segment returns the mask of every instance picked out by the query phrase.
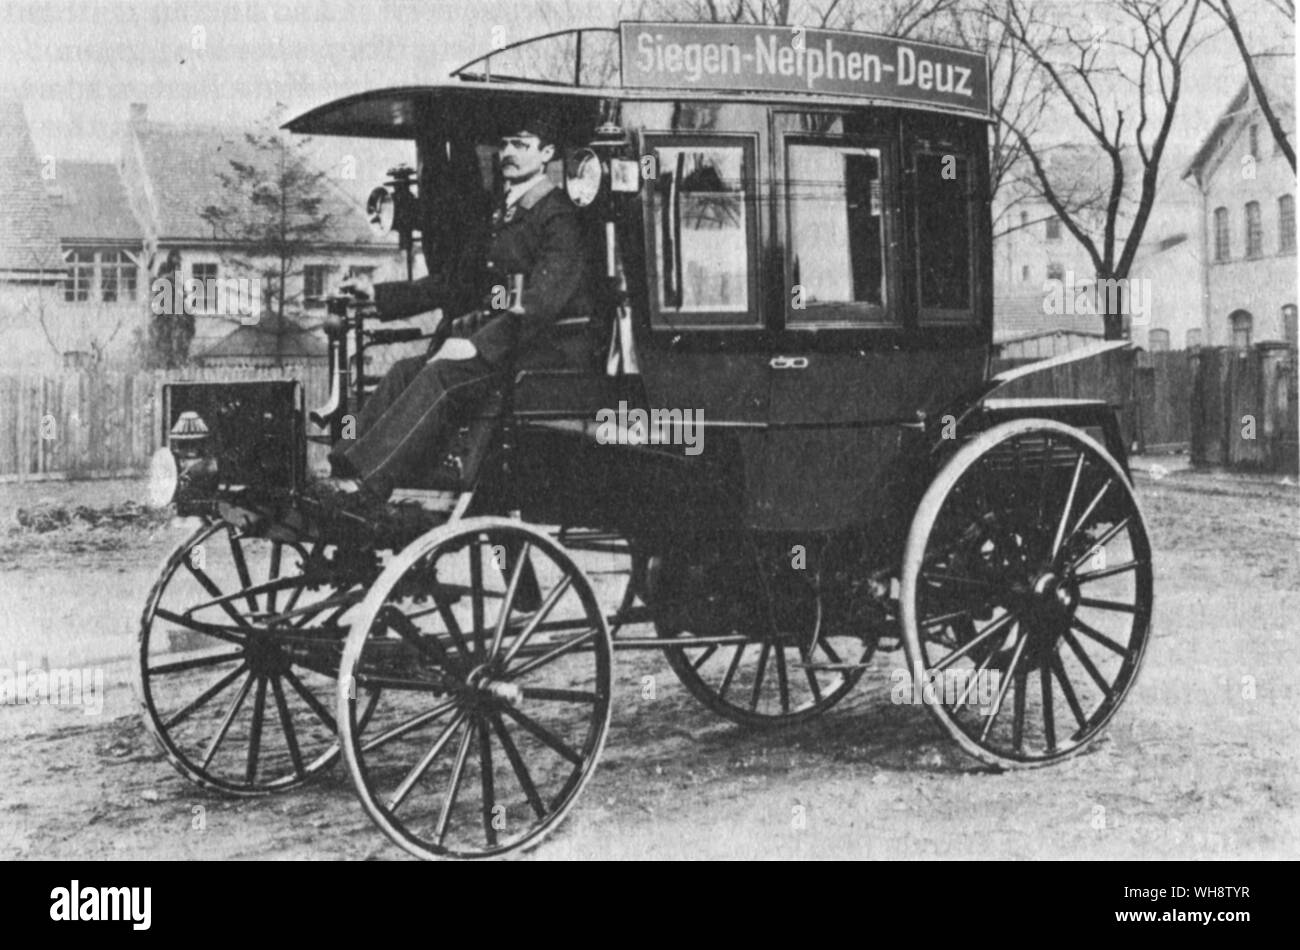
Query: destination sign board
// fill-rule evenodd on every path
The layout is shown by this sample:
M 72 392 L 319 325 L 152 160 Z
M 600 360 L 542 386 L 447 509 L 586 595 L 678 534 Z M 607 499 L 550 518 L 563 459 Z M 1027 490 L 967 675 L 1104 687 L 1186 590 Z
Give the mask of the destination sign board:
M 685 89 L 814 93 L 853 96 L 929 106 L 955 107 L 984 114 L 989 111 L 989 83 L 986 57 L 969 51 L 878 35 L 804 28 L 703 23 L 657 23 L 625 22 L 620 25 L 622 82 L 628 88 Z

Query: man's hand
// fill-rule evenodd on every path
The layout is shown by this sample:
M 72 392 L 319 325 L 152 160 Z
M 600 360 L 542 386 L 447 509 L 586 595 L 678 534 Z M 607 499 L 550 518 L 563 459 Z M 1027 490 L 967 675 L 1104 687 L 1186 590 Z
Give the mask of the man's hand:
M 440 348 L 434 356 L 430 358 L 429 363 L 437 360 L 468 360 L 477 356 L 477 350 L 475 346 L 469 339 L 454 337 L 447 340 Z

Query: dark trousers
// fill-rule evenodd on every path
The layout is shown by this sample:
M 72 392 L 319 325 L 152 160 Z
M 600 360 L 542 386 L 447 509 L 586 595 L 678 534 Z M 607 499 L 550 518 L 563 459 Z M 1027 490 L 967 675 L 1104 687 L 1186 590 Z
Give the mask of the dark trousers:
M 361 478 L 375 492 L 386 497 L 394 487 L 409 479 L 424 464 L 433 464 L 430 453 L 447 429 L 451 414 L 484 399 L 500 373 L 478 355 L 468 360 L 434 360 L 419 355 L 396 362 L 366 401 L 356 420 L 357 439 L 338 441 L 329 455 L 336 474 Z

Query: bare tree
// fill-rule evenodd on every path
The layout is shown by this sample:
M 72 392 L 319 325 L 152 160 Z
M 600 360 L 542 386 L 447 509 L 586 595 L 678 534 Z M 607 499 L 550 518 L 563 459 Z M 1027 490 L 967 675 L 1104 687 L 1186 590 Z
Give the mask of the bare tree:
M 1052 7 L 1053 20 L 1040 19 L 1041 9 L 1023 0 L 987 0 L 986 13 L 998 21 L 1022 54 L 1027 67 L 1021 81 L 1042 83 L 1045 94 L 1064 109 L 1059 127 L 1023 128 L 1015 115 L 1000 115 L 1009 135 L 1017 141 L 1034 174 L 1041 195 L 1088 254 L 1099 282 L 1125 279 L 1137 255 L 1157 191 L 1160 168 L 1183 89 L 1183 69 L 1196 44 L 1201 0 L 1124 0 L 1087 4 L 1079 14 Z M 1047 158 L 1052 148 L 1080 138 L 1099 151 L 1108 181 L 1098 232 L 1062 191 L 1059 176 L 1054 179 Z M 1123 338 L 1125 322 L 1112 294 L 1101 298 L 1106 338 Z M 1127 179 L 1129 162 L 1137 175 L 1136 189 Z
M 873 31 L 902 38 L 932 36 L 931 31 L 940 27 L 943 17 L 959 8 L 961 0 L 789 0 L 663 0 L 646 4 L 647 14 L 671 20 L 784 26 Z
M 1296 160 L 1293 147 L 1275 111 L 1256 67 L 1255 59 L 1251 54 L 1244 39 L 1238 18 L 1231 5 L 1230 0 L 1206 0 L 1207 4 L 1225 23 L 1241 56 L 1252 90 L 1276 143 L 1282 151 L 1294 173 L 1296 169 Z M 1268 6 L 1282 15 L 1293 28 L 1295 21 L 1295 6 L 1293 0 L 1266 0 Z

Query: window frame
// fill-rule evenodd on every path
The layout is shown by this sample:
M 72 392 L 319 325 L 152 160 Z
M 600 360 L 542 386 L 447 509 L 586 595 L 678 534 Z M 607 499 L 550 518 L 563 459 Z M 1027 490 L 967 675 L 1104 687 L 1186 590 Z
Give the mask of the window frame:
M 1257 259 L 1263 256 L 1263 231 L 1262 210 L 1259 202 L 1251 200 L 1245 203 L 1244 208 L 1245 230 L 1245 259 Z
M 1230 233 L 1230 220 L 1227 206 L 1218 206 L 1212 212 L 1214 243 L 1214 252 L 1213 261 L 1218 262 L 1231 260 Z
M 305 309 L 319 309 L 325 306 L 328 293 L 329 276 L 336 270 L 335 265 L 327 263 L 307 263 L 303 265 L 302 290 L 302 301 Z M 310 294 L 308 276 L 309 271 L 320 276 L 320 294 Z
M 898 284 L 894 258 L 889 249 L 897 244 L 896 224 L 894 214 L 897 177 L 893 164 L 893 142 L 888 137 L 857 133 L 787 132 L 779 133 L 775 147 L 779 149 L 783 179 L 781 216 L 784 250 L 782 315 L 784 329 L 794 331 L 902 329 L 902 311 L 898 304 Z M 820 146 L 833 149 L 872 150 L 878 153 L 881 176 L 881 230 L 883 301 L 879 306 L 866 304 L 868 320 L 859 316 L 862 302 L 835 302 L 819 306 L 829 317 L 825 319 L 795 319 L 792 304 L 794 281 L 793 225 L 790 165 L 791 146 Z M 835 319 L 836 313 L 845 315 Z
M 1296 227 L 1294 195 L 1284 194 L 1279 197 L 1277 202 L 1279 215 L 1278 224 L 1279 253 L 1288 253 L 1296 251 Z
M 1253 335 L 1253 315 L 1245 311 L 1236 311 L 1229 317 L 1230 343 L 1232 348 L 1242 350 L 1249 349 L 1251 345 L 1251 339 Z M 1237 341 L 1238 335 L 1243 329 L 1245 334 L 1245 343 L 1240 345 Z
M 207 299 L 208 280 L 221 281 L 220 266 L 219 262 L 203 261 L 194 261 L 189 263 L 189 274 L 187 280 L 196 280 L 200 282 L 201 289 L 195 298 L 195 306 L 192 314 L 199 315 L 218 315 L 217 301 Z M 197 272 L 201 267 L 205 272 L 210 268 L 212 272 L 210 277 L 200 277 Z M 184 299 L 189 300 L 189 285 L 185 289 Z
M 1045 219 L 1045 239 L 1048 241 L 1058 241 L 1062 240 L 1062 222 L 1059 216 L 1053 215 Z
M 967 144 L 939 142 L 914 137 L 908 144 L 907 152 L 908 172 L 913 187 L 910 199 L 910 222 L 913 253 L 915 308 L 918 327 L 948 326 L 953 327 L 977 326 L 980 320 L 979 281 L 979 253 L 977 236 L 979 232 L 973 170 L 979 162 Z M 918 182 L 918 157 L 923 155 L 945 156 L 953 155 L 967 164 L 968 173 L 958 178 L 964 186 L 968 244 L 967 309 L 927 307 L 924 302 L 922 229 Z
M 83 248 L 71 248 L 65 259 L 66 269 L 63 281 L 63 302 L 75 304 L 91 303 L 97 289 L 97 277 L 96 270 L 97 256 L 95 250 Z
M 761 296 L 761 258 L 759 246 L 759 218 L 762 202 L 762 175 L 759 163 L 759 134 L 750 132 L 694 132 L 690 130 L 645 131 L 642 136 L 642 155 L 655 156 L 656 178 L 643 178 L 643 232 L 645 244 L 646 282 L 649 323 L 652 332 L 672 332 L 761 331 L 765 329 Z M 661 148 L 711 148 L 739 148 L 741 152 L 741 176 L 744 183 L 743 200 L 746 211 L 745 230 L 747 269 L 747 310 L 692 310 L 660 306 L 662 271 L 658 253 L 657 222 L 658 153 Z

